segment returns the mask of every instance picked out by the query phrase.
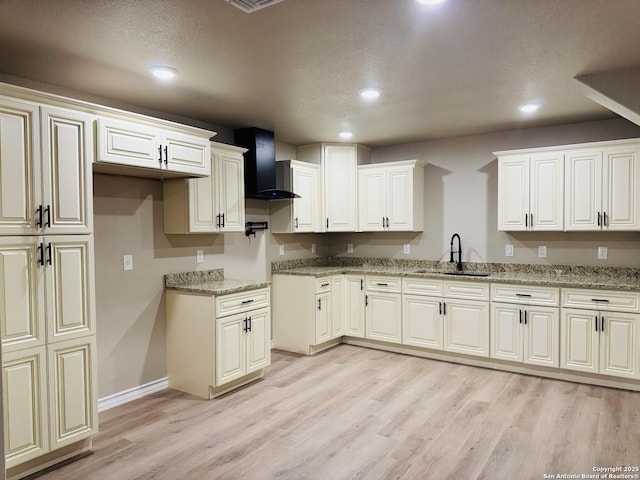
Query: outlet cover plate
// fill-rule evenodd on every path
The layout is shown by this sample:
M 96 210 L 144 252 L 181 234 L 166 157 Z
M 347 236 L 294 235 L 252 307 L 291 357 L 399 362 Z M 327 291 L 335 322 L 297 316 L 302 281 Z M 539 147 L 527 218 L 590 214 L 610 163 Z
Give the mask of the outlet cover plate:
M 506 244 L 508 245 L 505 245 L 505 256 L 509 257 L 513 257 L 514 255 L 514 246 L 510 244 Z
M 354 249 L 353 250 L 353 245 L 352 243 L 348 243 L 347 248 L 347 253 L 353 253 Z
M 546 258 L 547 256 L 547 248 L 548 247 L 540 245 L 542 246 L 538 246 L 538 257 L 541 258 Z
M 196 263 L 204 263 L 204 253 L 202 249 L 198 249 L 196 252 Z
M 403 253 L 406 254 L 410 254 L 410 244 L 404 244 L 403 247 Z
M 608 248 L 603 246 L 599 246 L 597 252 L 597 258 L 602 260 L 606 260 L 608 256 Z
M 316 253 L 316 245 L 317 244 L 313 243 L 311 245 L 311 253 Z
M 131 254 L 125 254 L 123 257 L 123 267 L 124 271 L 129 271 L 133 270 L 133 255 Z
M 284 256 L 285 252 L 285 249 L 283 244 L 279 245 L 279 254 L 280 256 Z

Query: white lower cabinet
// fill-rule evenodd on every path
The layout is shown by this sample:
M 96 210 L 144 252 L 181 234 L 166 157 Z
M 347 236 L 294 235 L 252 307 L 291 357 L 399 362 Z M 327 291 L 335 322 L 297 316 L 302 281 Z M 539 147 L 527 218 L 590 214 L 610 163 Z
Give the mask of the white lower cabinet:
M 369 339 L 393 343 L 402 343 L 402 321 L 401 280 L 395 277 L 367 276 L 365 281 L 367 290 L 365 296 L 365 337 Z
M 552 367 L 559 367 L 559 309 L 551 307 L 527 306 L 493 303 L 491 311 L 491 357 L 500 359 Z
M 270 364 L 270 331 L 271 317 L 269 288 L 259 288 L 243 292 L 220 295 L 174 290 L 166 290 L 167 348 L 167 370 L 170 387 L 204 398 L 211 399 L 231 389 L 260 377 L 264 368 Z
M 489 303 L 472 300 L 448 299 L 443 303 L 444 323 L 444 351 L 460 353 L 469 355 L 489 357 Z
M 349 275 L 344 275 L 344 289 L 343 308 L 345 313 L 344 326 L 344 335 L 359 338 L 364 338 L 365 334 L 365 301 L 364 276 L 358 275 Z
M 559 312 L 560 292 L 559 288 L 502 284 L 493 284 L 491 288 L 491 357 L 499 359 L 551 367 L 559 367 Z
M 409 295 L 405 294 L 403 297 L 403 308 L 402 312 L 403 326 L 403 344 L 419 347 L 429 348 L 439 350 L 443 350 L 443 331 L 442 300 L 433 298 L 414 295 Z
M 316 294 L 316 305 L 317 303 L 315 319 L 315 344 L 320 344 L 331 339 L 332 328 L 331 321 L 332 319 L 331 312 L 331 291 Z
M 216 386 L 222 385 L 268 366 L 270 362 L 269 330 L 270 316 L 268 307 L 244 313 L 216 319 Z

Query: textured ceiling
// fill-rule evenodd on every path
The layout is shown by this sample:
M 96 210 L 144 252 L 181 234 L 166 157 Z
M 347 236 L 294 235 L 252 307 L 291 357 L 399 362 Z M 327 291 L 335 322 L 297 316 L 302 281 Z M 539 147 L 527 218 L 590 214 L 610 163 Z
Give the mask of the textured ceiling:
M 574 76 L 640 65 L 640 0 L 451 0 L 436 6 L 426 6 L 411 0 L 287 0 L 249 15 L 221 0 L 0 0 L 0 74 L 39 82 L 122 103 L 230 127 L 256 126 L 276 131 L 276 139 L 297 145 L 317 141 L 338 141 L 337 131 L 351 128 L 355 134 L 351 141 L 376 146 L 530 126 L 557 124 L 609 117 L 614 114 L 584 96 Z M 179 75 L 171 85 L 158 83 L 148 74 L 147 65 L 158 61 L 179 68 Z M 376 103 L 360 100 L 357 90 L 372 83 L 384 89 Z M 542 102 L 541 110 L 526 118 L 517 110 L 517 104 L 534 100 Z

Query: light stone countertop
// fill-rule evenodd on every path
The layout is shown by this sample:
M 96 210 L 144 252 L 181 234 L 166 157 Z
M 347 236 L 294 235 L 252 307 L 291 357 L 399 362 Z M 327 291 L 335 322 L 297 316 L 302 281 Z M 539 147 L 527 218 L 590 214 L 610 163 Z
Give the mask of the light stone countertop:
M 630 274 L 622 269 L 609 268 L 601 269 L 577 269 L 582 271 L 565 273 L 566 270 L 539 271 L 538 269 L 528 269 L 523 265 L 521 271 L 506 271 L 492 272 L 488 264 L 477 271 L 490 272 L 489 276 L 483 277 L 452 275 L 445 274 L 442 270 L 430 269 L 423 273 L 417 270 L 426 270 L 421 268 L 405 268 L 392 266 L 388 267 L 363 265 L 355 266 L 300 267 L 277 270 L 271 273 L 276 274 L 281 274 L 311 276 L 319 277 L 329 275 L 345 273 L 345 274 L 403 276 L 454 281 L 467 281 L 487 283 L 495 283 L 572 288 L 586 288 L 606 290 L 640 291 L 640 278 Z M 475 271 L 471 267 L 468 271 Z
M 223 268 L 214 270 L 187 272 L 175 274 L 169 274 L 165 275 L 165 288 L 171 290 L 175 290 L 187 292 L 213 295 L 217 296 L 243 292 L 268 287 L 270 286 L 270 282 L 261 282 L 253 280 L 231 279 L 224 278 Z

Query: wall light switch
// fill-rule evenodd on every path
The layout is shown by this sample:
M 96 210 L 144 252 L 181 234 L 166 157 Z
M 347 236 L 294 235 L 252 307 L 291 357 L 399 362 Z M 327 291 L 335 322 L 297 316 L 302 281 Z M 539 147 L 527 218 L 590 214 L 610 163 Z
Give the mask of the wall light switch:
M 508 245 L 505 245 L 505 256 L 509 257 L 513 257 L 514 255 L 514 246 L 510 244 L 506 244 Z
M 204 253 L 202 249 L 198 249 L 196 252 L 196 263 L 204 263 Z
M 597 254 L 597 258 L 599 259 L 606 260 L 608 255 L 608 248 L 606 247 L 600 246 L 602 247 L 598 247 Z
M 283 244 L 279 245 L 279 254 L 280 256 L 284 256 L 285 252 L 285 249 Z
M 316 245 L 317 244 L 313 243 L 311 245 L 311 253 L 316 253 Z
M 410 244 L 404 244 L 403 249 L 403 253 L 406 254 L 410 254 Z
M 538 246 L 538 257 L 541 258 L 546 258 L 547 256 L 547 247 L 545 246 Z
M 353 253 L 354 249 L 353 251 L 353 244 L 349 243 L 348 242 L 347 249 L 347 253 Z
M 131 254 L 125 254 L 123 258 L 123 267 L 124 271 L 129 271 L 133 270 L 133 255 Z

